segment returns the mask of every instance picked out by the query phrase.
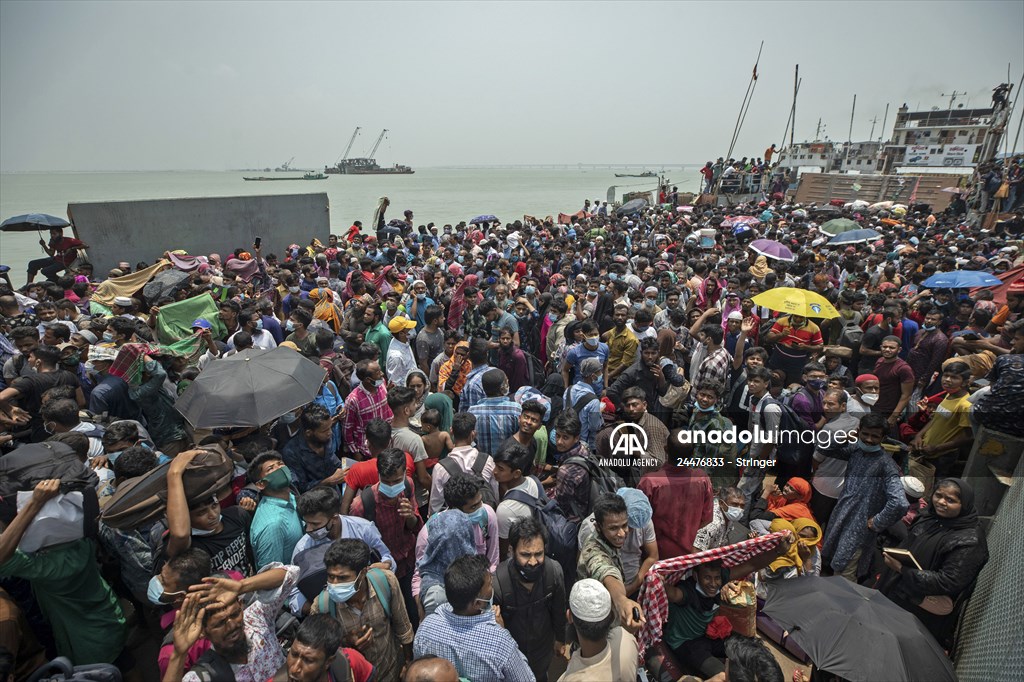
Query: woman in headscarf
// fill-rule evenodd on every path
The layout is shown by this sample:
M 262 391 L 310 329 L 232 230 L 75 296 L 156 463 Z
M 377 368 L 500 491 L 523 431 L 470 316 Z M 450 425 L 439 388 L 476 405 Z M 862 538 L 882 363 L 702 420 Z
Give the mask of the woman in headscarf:
M 822 535 L 821 528 L 811 519 L 799 519 L 791 521 L 783 519 L 775 519 L 770 526 L 770 532 L 791 531 L 797 540 L 791 545 L 786 553 L 782 554 L 758 575 L 763 581 L 770 581 L 794 578 L 803 575 L 820 575 L 820 556 L 817 547 Z
M 793 520 L 798 518 L 815 519 L 809 505 L 812 493 L 810 484 L 804 479 L 797 477 L 792 477 L 785 483 L 781 489 L 776 485 L 766 489 L 765 498 L 755 501 L 750 517 L 750 526 L 751 530 L 760 534 L 766 534 L 770 523 L 776 519 Z
M 409 420 L 411 426 L 417 429 L 421 428 L 421 416 L 426 408 L 425 401 L 430 394 L 428 377 L 422 370 L 416 369 L 409 372 L 405 381 L 405 386 L 414 390 L 416 394 L 416 411 Z
M 697 292 L 696 308 L 703 312 L 707 311 L 710 308 L 719 306 L 725 287 L 725 283 L 715 275 L 710 275 L 703 280 Z
M 342 315 L 339 308 L 334 302 L 334 292 L 328 287 L 325 279 L 321 279 L 318 283 L 317 287 L 309 292 L 309 299 L 315 303 L 314 317 L 327 323 L 335 334 L 340 334 L 342 323 Z
M 939 481 L 932 492 L 928 506 L 912 524 L 907 537 L 898 548 L 910 551 L 920 568 L 905 565 L 889 554 L 883 554 L 886 568 L 881 575 L 877 588 L 891 600 L 916 616 L 928 629 L 942 646 L 947 646 L 963 600 L 988 559 L 987 543 L 980 528 L 972 487 L 962 479 L 948 478 Z
M 438 391 L 448 391 L 455 396 L 460 396 L 469 372 L 472 368 L 472 364 L 468 359 L 469 342 L 461 341 L 456 344 L 455 349 L 451 357 L 442 364 L 438 372 Z
M 748 270 L 754 278 L 756 280 L 763 283 L 764 278 L 771 270 L 768 266 L 766 257 L 760 254 L 756 259 L 754 265 L 749 267 Z
M 420 618 L 433 613 L 436 608 L 447 601 L 444 590 L 444 575 L 451 563 L 460 556 L 478 553 L 478 537 L 481 533 L 477 524 L 465 513 L 458 509 L 440 511 L 429 519 L 420 531 L 416 544 L 416 567 L 412 580 L 412 591 L 421 612 Z
M 471 305 L 476 305 L 482 301 L 482 297 L 478 294 L 474 295 L 471 300 L 467 300 L 466 290 L 468 286 L 474 288 L 477 286 L 478 276 L 474 274 L 466 276 L 453 293 L 449 309 L 447 320 L 449 329 L 457 330 L 461 327 L 465 310 Z

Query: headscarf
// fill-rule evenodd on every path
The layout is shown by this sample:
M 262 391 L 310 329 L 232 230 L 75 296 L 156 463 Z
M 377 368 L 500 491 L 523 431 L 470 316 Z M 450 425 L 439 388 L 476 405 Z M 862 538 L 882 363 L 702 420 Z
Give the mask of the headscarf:
M 675 332 L 666 327 L 657 332 L 657 339 L 659 350 L 659 357 L 668 358 L 675 364 L 675 347 L 677 336 Z
M 792 525 L 797 534 L 797 541 L 805 547 L 810 548 L 820 545 L 823 537 L 823 532 L 819 525 L 814 520 L 807 518 L 799 518 L 792 521 Z M 805 538 L 798 535 L 805 528 L 812 528 L 816 533 L 815 538 Z
M 450 431 L 452 425 L 453 415 L 453 404 L 451 398 L 446 394 L 441 391 L 430 393 L 424 402 L 424 409 L 436 409 L 440 414 L 440 420 L 439 429 L 442 431 Z
M 918 517 L 912 525 L 908 537 L 901 546 L 911 552 L 925 570 L 935 568 L 943 538 L 947 532 L 978 527 L 978 514 L 975 506 L 973 489 L 964 479 L 948 478 L 937 481 L 928 500 L 928 506 Z M 961 508 L 960 515 L 954 518 L 939 517 L 934 510 L 932 499 L 935 490 L 952 484 L 960 490 Z
M 624 487 L 617 490 L 616 494 L 620 496 L 625 501 L 627 508 L 627 521 L 629 528 L 636 529 L 642 529 L 651 521 L 653 514 L 653 510 L 650 502 L 646 495 L 640 490 L 633 488 Z
M 769 564 L 769 569 L 774 572 L 790 567 L 796 568 L 798 573 L 802 572 L 802 561 L 799 555 L 798 546 L 799 538 L 791 544 L 787 552 L 778 556 L 779 557 Z M 785 531 L 789 531 L 796 535 L 796 531 L 794 525 L 788 520 L 777 518 L 771 522 L 769 529 L 771 533 L 775 533 Z
M 767 509 L 777 517 L 790 520 L 800 518 L 814 519 L 813 514 L 808 505 L 812 496 L 810 484 L 804 478 L 794 477 L 788 480 L 788 485 L 794 489 L 800 496 L 795 500 L 791 500 L 782 496 L 771 496 L 768 501 Z
M 314 317 L 328 323 L 336 334 L 340 333 L 342 321 L 342 317 L 339 308 L 334 302 L 334 293 L 330 288 L 323 287 L 313 289 L 309 293 L 309 299 L 315 303 Z
M 717 306 L 722 297 L 723 292 L 726 284 L 723 280 L 716 278 L 706 277 L 701 283 L 698 289 L 697 296 L 696 306 L 703 310 L 709 307 Z M 714 281 L 716 287 L 715 292 L 709 295 L 713 298 L 709 299 L 707 288 L 710 281 Z
M 430 587 L 437 585 L 443 585 L 445 572 L 455 559 L 468 554 L 473 555 L 477 554 L 474 530 L 475 523 L 459 509 L 441 511 L 427 521 L 427 543 L 423 557 L 416 564 L 421 577 L 421 595 Z
M 462 325 L 464 312 L 471 303 L 466 300 L 465 289 L 470 286 L 476 287 L 478 282 L 478 276 L 474 274 L 470 274 L 465 277 L 461 285 L 453 292 L 447 320 L 449 328 L 456 330 Z M 482 301 L 478 291 L 475 301 L 471 302 L 475 305 Z
M 444 390 L 453 371 L 458 371 L 458 377 L 451 390 L 457 395 L 460 395 L 468 374 L 472 368 L 472 364 L 467 357 L 460 368 L 456 368 L 457 353 L 453 352 L 452 356 L 447 359 L 441 366 L 438 373 L 438 391 Z M 465 348 L 468 352 L 469 344 L 467 341 L 461 341 L 456 344 L 456 350 L 460 348 Z
M 250 259 L 234 258 L 229 259 L 225 265 L 225 269 L 246 283 L 250 282 L 259 271 L 259 265 L 257 261 L 252 259 L 250 255 Z
M 754 278 L 759 280 L 764 278 L 770 270 L 768 266 L 766 257 L 760 254 L 756 259 L 754 265 L 748 268 L 749 272 L 754 276 Z
M 736 303 L 732 304 L 728 303 L 730 297 L 726 296 L 723 300 L 724 301 L 721 307 L 721 318 L 722 316 L 721 325 L 723 330 L 726 330 L 728 326 L 728 317 L 730 313 L 735 311 L 742 313 L 742 304 L 739 298 L 735 299 Z

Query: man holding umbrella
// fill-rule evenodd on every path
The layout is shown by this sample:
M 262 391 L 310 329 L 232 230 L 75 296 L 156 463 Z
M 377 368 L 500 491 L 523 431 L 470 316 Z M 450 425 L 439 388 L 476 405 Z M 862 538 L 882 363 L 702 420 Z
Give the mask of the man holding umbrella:
M 68 267 L 77 257 L 76 249 L 85 249 L 89 247 L 80 240 L 63 236 L 63 227 L 51 227 L 49 244 L 40 238 L 39 242 L 48 257 L 33 260 L 28 263 L 28 269 L 27 284 L 32 283 L 37 273 L 41 270 L 48 280 L 52 282 L 57 282 L 57 274 Z

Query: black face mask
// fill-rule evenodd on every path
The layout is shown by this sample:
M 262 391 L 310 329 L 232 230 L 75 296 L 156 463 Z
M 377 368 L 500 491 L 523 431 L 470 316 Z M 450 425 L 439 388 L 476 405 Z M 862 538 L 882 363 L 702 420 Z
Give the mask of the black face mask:
M 532 566 L 522 566 L 516 563 L 517 570 L 521 578 L 528 583 L 533 583 L 538 581 L 543 574 L 544 566 L 543 562 L 542 562 Z

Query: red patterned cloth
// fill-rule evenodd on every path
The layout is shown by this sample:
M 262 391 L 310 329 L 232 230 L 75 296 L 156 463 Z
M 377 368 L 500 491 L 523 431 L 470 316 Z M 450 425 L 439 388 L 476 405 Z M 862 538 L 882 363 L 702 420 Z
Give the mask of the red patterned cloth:
M 679 582 L 693 567 L 709 561 L 720 560 L 725 567 L 732 567 L 743 563 L 764 552 L 774 549 L 787 533 L 779 532 L 723 547 L 714 548 L 698 553 L 676 557 L 660 561 L 654 564 L 648 573 L 640 592 L 639 601 L 643 609 L 646 622 L 641 630 L 638 643 L 641 661 L 646 650 L 661 641 L 663 630 L 668 618 L 669 604 L 665 590 L 665 584 L 673 585 Z

